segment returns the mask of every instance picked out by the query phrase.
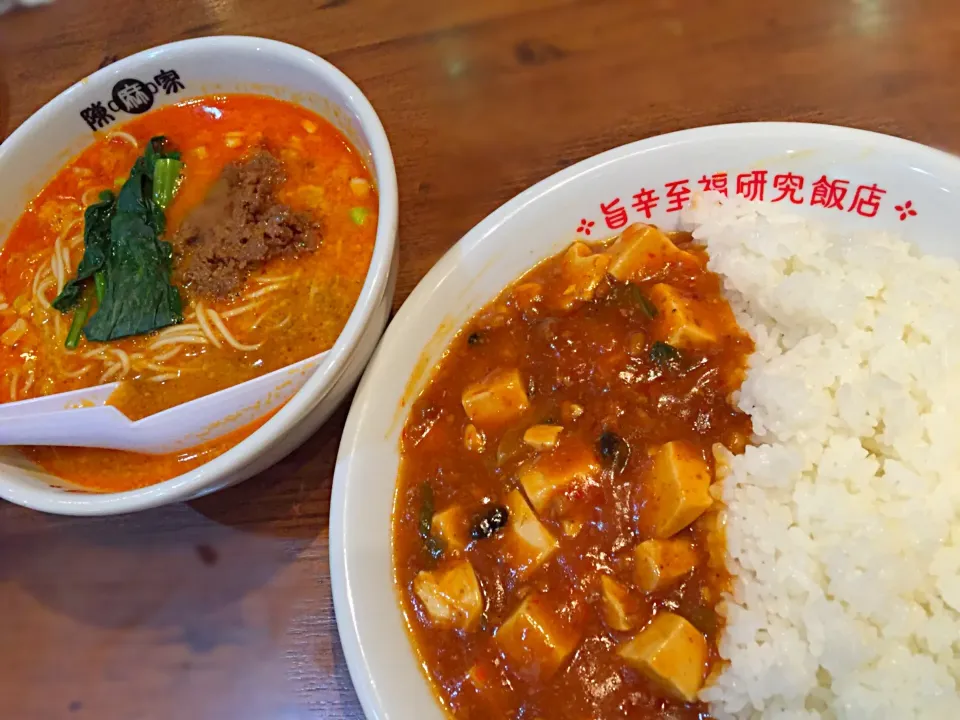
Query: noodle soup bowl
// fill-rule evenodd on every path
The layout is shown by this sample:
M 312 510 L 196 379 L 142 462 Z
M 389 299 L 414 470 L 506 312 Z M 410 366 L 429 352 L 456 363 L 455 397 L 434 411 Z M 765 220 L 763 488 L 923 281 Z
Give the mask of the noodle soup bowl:
M 67 515 L 102 515 L 124 513 L 194 498 L 246 479 L 276 462 L 312 435 L 350 391 L 377 344 L 392 305 L 396 271 L 397 185 L 392 153 L 380 119 L 358 87 L 334 66 L 305 50 L 279 42 L 251 37 L 217 37 L 189 40 L 157 47 L 118 61 L 81 80 L 41 108 L 0 145 L 0 243 L 4 242 L 27 205 L 61 168 L 98 136 L 134 117 L 171 104 L 214 94 L 249 93 L 270 96 L 300 105 L 327 119 L 352 143 L 370 171 L 379 195 L 378 224 L 371 260 L 359 297 L 335 344 L 287 402 L 257 430 L 218 457 L 175 478 L 135 490 L 111 493 L 88 492 L 72 487 L 26 460 L 15 448 L 0 448 L 0 497 L 29 508 Z
M 960 160 L 951 155 L 901 139 L 848 128 L 788 123 L 753 123 L 694 129 L 642 140 L 592 157 L 549 177 L 502 206 L 464 236 L 421 281 L 393 319 L 361 381 L 345 427 L 335 471 L 330 520 L 332 589 L 344 654 L 361 703 L 370 720 L 440 720 L 446 716 L 437 701 L 408 635 L 397 587 L 392 554 L 392 514 L 401 462 L 400 439 L 411 408 L 456 334 L 471 317 L 527 271 L 576 240 L 591 242 L 612 237 L 632 222 L 653 223 L 667 230 L 682 229 L 684 212 L 704 188 L 788 206 L 790 211 L 856 237 L 859 230 L 896 231 L 928 253 L 960 259 L 954 228 L 960 220 Z

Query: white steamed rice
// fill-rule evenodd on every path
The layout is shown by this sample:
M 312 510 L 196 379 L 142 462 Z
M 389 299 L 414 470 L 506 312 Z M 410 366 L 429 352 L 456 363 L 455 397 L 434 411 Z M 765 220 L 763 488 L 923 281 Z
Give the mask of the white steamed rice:
M 729 664 L 703 695 L 718 718 L 891 718 L 960 719 L 960 267 L 953 261 L 921 256 L 912 245 L 886 233 L 838 234 L 767 205 L 707 197 L 687 216 L 697 237 L 709 247 L 712 270 L 720 274 L 740 322 L 757 344 L 737 403 L 752 416 L 757 444 L 733 459 L 722 490 L 727 509 L 728 562 L 736 580 L 725 605 L 727 624 L 720 651 Z

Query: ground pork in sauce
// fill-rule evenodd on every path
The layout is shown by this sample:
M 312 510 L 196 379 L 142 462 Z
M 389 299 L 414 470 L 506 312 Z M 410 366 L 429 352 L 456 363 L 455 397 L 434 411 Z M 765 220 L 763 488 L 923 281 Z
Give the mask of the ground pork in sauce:
M 260 150 L 245 159 L 227 166 L 206 197 L 186 218 L 173 239 L 173 243 L 179 256 L 178 269 L 181 283 L 201 295 L 219 298 L 227 297 L 239 291 L 248 273 L 274 257 L 315 250 L 320 241 L 319 227 L 305 214 L 296 212 L 276 199 L 276 191 L 285 179 L 281 162 L 268 151 Z

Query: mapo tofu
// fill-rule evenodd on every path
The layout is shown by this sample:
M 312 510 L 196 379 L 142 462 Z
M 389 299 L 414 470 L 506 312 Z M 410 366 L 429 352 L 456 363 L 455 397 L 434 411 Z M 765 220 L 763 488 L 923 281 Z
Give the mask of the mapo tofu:
M 457 336 L 410 413 L 402 438 L 402 463 L 394 514 L 395 572 L 414 646 L 445 710 L 453 717 L 477 719 L 701 718 L 707 713 L 697 696 L 719 659 L 717 647 L 722 621 L 715 608 L 729 581 L 721 562 L 723 541 L 714 445 L 740 453 L 751 434 L 750 419 L 731 404 L 753 345 L 736 323 L 703 251 L 688 235 L 635 224 L 610 242 L 592 245 L 579 242 L 530 271 L 474 317 Z

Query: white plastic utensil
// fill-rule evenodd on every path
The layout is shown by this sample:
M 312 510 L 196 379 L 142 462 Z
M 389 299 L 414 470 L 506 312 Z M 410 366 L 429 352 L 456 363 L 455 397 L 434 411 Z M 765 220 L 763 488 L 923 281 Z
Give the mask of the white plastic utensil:
M 113 383 L 70 392 L 0 405 L 0 445 L 52 445 L 94 447 L 158 454 L 181 451 L 218 438 L 253 421 L 280 406 L 292 396 L 319 365 L 326 353 L 322 353 L 297 363 L 133 422 L 106 401 L 120 383 Z

